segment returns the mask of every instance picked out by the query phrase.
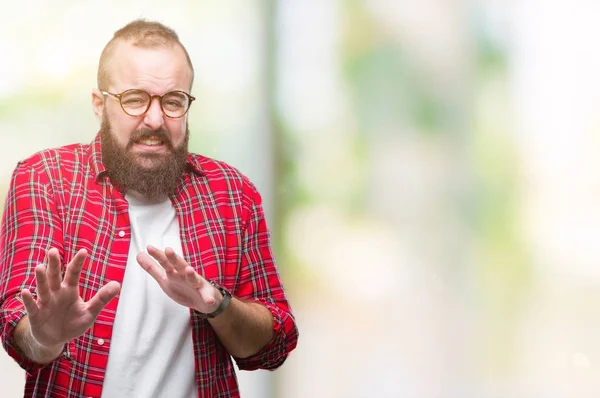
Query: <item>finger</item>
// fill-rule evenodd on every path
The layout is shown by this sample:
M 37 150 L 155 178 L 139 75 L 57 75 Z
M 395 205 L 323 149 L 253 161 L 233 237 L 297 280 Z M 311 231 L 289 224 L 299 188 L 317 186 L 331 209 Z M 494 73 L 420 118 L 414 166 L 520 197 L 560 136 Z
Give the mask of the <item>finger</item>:
M 214 297 L 214 296 L 207 294 L 206 292 L 200 291 L 200 293 L 204 302 L 208 305 L 211 305 L 215 304 L 216 300 Z
M 189 266 L 184 269 L 184 271 L 186 278 L 186 282 L 193 287 L 199 289 L 203 287 L 205 280 L 190 266 Z
M 78 287 L 82 268 L 85 260 L 87 256 L 87 251 L 84 249 L 80 249 L 76 254 L 66 268 L 64 280 L 67 286 L 74 287 Z
M 172 272 L 175 270 L 173 266 L 169 260 L 166 256 L 164 252 L 150 245 L 148 246 L 147 247 L 148 253 L 157 261 L 166 272 Z
M 46 267 L 42 264 L 38 264 L 35 268 L 35 276 L 37 288 L 37 292 L 38 298 L 41 302 L 45 302 L 49 298 L 50 294 L 50 290 L 47 277 L 46 271 Z
M 33 298 L 32 293 L 27 289 L 23 289 L 21 292 L 23 303 L 27 312 L 30 317 L 34 317 L 38 314 L 39 310 L 39 308 L 37 304 Z
M 165 255 L 166 257 L 173 266 L 178 272 L 185 272 L 186 267 L 189 265 L 186 261 L 175 252 L 172 248 L 168 247 L 166 248 L 165 249 Z
M 88 309 L 92 314 L 95 319 L 105 306 L 113 299 L 117 296 L 120 290 L 120 284 L 115 281 L 111 281 L 100 289 L 87 303 Z
M 186 269 L 185 267 L 186 282 L 198 290 L 203 300 L 207 305 L 211 305 L 215 303 L 216 299 L 215 300 L 216 289 L 203 278 L 189 265 Z
M 136 259 L 143 269 L 148 272 L 161 286 L 166 277 L 165 271 L 162 267 L 158 265 L 154 259 L 144 252 L 140 252 L 136 257 Z
M 49 286 L 50 290 L 58 290 L 60 287 L 62 279 L 61 270 L 59 251 L 55 248 L 53 248 L 48 251 L 48 265 L 46 271 Z

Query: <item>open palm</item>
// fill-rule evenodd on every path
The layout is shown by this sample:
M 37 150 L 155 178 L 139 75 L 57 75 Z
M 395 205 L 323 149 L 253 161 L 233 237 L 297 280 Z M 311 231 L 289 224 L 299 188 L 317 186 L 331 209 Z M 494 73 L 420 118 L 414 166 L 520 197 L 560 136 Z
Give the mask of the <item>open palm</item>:
M 57 249 L 50 249 L 47 256 L 48 260 L 48 266 L 41 264 L 35 267 L 35 274 L 37 286 L 37 301 L 28 289 L 22 291 L 23 302 L 27 311 L 32 335 L 42 346 L 51 347 L 61 345 L 81 335 L 90 328 L 102 309 L 118 294 L 120 287 L 119 283 L 113 281 L 104 286 L 86 303 L 79 294 L 79 280 L 82 267 L 87 254 L 86 250 L 80 250 L 66 267 L 64 279 L 61 278 L 61 272 L 60 257 Z
M 212 313 L 218 306 L 223 297 L 218 291 L 192 268 L 183 258 L 179 256 L 170 248 L 166 248 L 164 252 L 152 246 L 147 246 L 148 254 L 142 252 L 137 255 L 137 261 L 159 284 L 163 291 L 173 300 L 182 305 L 196 310 L 203 313 Z

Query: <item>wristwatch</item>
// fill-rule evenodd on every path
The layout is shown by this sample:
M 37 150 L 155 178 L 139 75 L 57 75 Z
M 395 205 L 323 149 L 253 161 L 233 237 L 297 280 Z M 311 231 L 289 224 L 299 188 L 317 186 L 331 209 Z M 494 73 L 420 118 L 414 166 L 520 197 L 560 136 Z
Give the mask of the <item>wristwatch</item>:
M 223 299 L 219 305 L 216 310 L 209 314 L 203 313 L 196 311 L 196 314 L 201 318 L 207 319 L 208 318 L 214 318 L 220 314 L 226 309 L 230 302 L 232 297 L 231 293 L 226 289 L 218 285 L 212 280 L 207 281 L 218 290 L 222 295 Z

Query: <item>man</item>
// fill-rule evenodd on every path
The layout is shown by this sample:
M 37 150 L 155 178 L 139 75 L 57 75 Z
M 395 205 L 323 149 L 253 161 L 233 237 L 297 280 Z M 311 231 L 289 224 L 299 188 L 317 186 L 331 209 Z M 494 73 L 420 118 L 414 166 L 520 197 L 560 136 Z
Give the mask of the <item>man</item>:
M 194 71 L 188 54 L 173 30 L 159 23 L 137 20 L 117 31 L 100 56 L 97 88 L 92 95 L 93 110 L 101 123 L 100 131 L 91 145 L 74 145 L 43 151 L 18 164 L 11 181 L 0 233 L 0 330 L 5 350 L 27 371 L 25 397 L 239 397 L 232 357 L 241 369 L 276 369 L 296 346 L 298 332 L 274 262 L 259 193 L 247 178 L 227 164 L 188 152 L 187 112 L 194 98 L 190 94 Z

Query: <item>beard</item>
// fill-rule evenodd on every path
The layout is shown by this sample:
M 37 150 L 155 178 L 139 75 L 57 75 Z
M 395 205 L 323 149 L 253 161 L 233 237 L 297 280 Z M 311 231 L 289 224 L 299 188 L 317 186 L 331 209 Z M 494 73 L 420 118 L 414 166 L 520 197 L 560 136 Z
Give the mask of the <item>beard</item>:
M 112 183 L 124 191 L 135 191 L 151 201 L 162 199 L 174 193 L 185 171 L 187 162 L 189 135 L 189 128 L 187 123 L 184 140 L 180 146 L 174 147 L 170 139 L 170 135 L 166 129 L 153 130 L 145 128 L 139 129 L 132 133 L 128 143 L 125 147 L 121 146 L 113 134 L 110 122 L 104 112 L 100 129 L 101 141 L 102 159 Z M 147 153 L 133 153 L 131 149 L 136 141 L 150 137 L 159 138 L 168 149 L 167 154 Z M 152 167 L 143 167 L 140 163 L 152 163 Z

